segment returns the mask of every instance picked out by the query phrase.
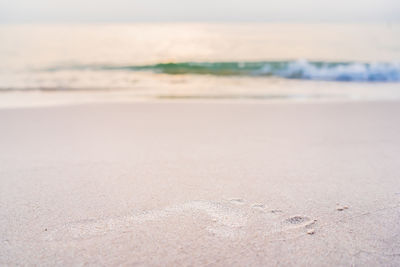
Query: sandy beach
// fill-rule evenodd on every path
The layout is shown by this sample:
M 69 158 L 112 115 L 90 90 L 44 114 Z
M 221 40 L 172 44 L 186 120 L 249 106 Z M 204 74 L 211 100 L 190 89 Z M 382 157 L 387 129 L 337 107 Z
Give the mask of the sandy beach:
M 396 102 L 322 103 L 179 103 L 153 102 L 145 103 L 86 104 L 71 106 L 23 108 L 5 108 L 0 110 L 0 265 L 80 265 L 247 266 L 326 266 L 400 266 L 400 119 L 400 104 Z

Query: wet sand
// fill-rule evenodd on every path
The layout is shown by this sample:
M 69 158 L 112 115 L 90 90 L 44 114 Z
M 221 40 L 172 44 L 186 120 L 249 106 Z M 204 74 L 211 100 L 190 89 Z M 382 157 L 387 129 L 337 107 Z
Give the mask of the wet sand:
M 263 265 L 316 266 L 395 266 L 400 264 L 400 104 L 396 102 L 358 103 L 157 103 L 89 104 L 72 106 L 0 109 L 0 265 L 181 265 L 252 266 Z

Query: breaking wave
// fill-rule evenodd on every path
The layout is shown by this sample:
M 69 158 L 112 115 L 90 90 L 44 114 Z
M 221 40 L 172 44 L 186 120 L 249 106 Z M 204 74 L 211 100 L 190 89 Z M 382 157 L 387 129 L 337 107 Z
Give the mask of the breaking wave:
M 381 82 L 400 82 L 400 63 L 372 63 L 350 62 L 331 62 L 317 61 L 297 60 L 295 61 L 272 61 L 250 62 L 193 62 L 171 63 L 162 63 L 150 65 L 117 66 L 109 65 L 95 65 L 73 66 L 66 66 L 47 69 L 49 71 L 55 71 L 68 69 L 81 70 L 103 70 L 148 71 L 156 73 L 171 74 L 178 74 L 182 75 L 187 74 L 212 75 L 223 76 L 272 76 L 290 79 L 337 81 Z

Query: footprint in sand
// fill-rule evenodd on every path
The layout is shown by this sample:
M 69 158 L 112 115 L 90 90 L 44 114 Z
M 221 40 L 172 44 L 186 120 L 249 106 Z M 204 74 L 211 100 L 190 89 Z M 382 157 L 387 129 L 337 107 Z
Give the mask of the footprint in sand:
M 166 220 L 171 217 L 182 216 L 194 217 L 203 222 L 202 217 L 210 222 L 206 225 L 200 223 L 199 226 L 215 236 L 222 238 L 236 238 L 254 232 L 254 226 L 266 235 L 273 233 L 284 232 L 290 229 L 294 230 L 301 227 L 310 227 L 315 221 L 305 216 L 293 216 L 285 219 L 283 224 L 282 218 L 285 214 L 280 210 L 274 210 L 274 216 L 269 212 L 265 212 L 265 204 L 260 203 L 248 204 L 242 199 L 238 198 L 234 198 L 227 201 L 216 202 L 210 201 L 192 201 L 185 203 L 166 207 L 162 209 L 150 210 L 134 213 L 130 215 L 104 219 L 71 222 L 53 229 L 46 232 L 46 240 L 83 239 L 105 235 L 114 232 L 128 232 L 135 228 L 135 225 L 142 225 L 149 222 L 166 223 Z

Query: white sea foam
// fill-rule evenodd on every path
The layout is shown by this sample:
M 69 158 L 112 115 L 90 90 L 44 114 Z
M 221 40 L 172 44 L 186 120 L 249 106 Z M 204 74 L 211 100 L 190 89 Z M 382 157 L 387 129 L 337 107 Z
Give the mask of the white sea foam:
M 400 63 L 339 63 L 335 64 L 325 63 L 314 63 L 304 60 L 297 60 L 289 63 L 286 68 L 279 70 L 272 70 L 270 65 L 266 65 L 262 73 L 274 74 L 278 76 L 289 78 L 309 79 L 314 80 L 348 81 L 373 81 L 371 82 L 386 81 L 393 82 L 400 81 Z

